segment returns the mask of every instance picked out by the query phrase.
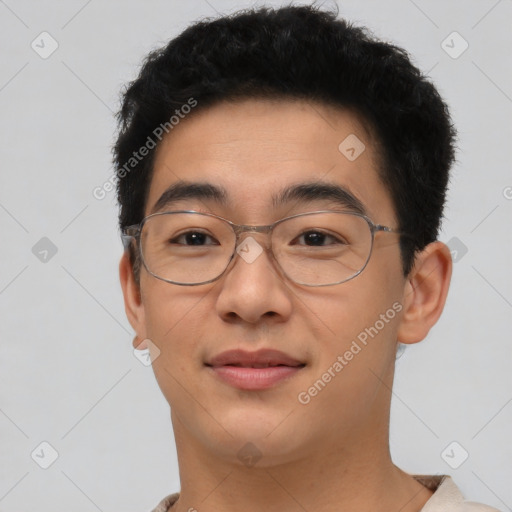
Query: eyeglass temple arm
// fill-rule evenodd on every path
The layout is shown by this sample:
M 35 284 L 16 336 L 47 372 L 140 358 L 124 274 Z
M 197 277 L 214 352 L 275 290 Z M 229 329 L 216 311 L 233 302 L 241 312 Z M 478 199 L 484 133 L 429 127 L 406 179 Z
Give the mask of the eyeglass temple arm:
M 412 239 L 414 239 L 414 237 L 410 234 L 397 229 L 382 225 L 378 224 L 376 224 L 373 231 L 377 232 L 381 231 L 389 233 L 393 233 L 402 236 Z
M 382 231 L 392 233 L 399 233 L 398 231 L 394 229 L 384 225 L 376 224 L 374 230 L 375 232 Z
M 132 241 L 138 234 L 140 229 L 139 225 L 133 225 L 127 227 L 122 230 L 121 237 L 124 249 L 126 250 L 129 249 L 130 245 Z

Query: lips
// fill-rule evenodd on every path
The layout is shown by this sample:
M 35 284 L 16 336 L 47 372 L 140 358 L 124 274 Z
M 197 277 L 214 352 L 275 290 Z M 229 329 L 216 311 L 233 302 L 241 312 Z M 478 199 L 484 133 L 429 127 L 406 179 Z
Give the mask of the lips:
M 249 352 L 241 350 L 230 350 L 217 355 L 210 359 L 206 364 L 213 367 L 228 366 L 232 366 L 250 368 L 262 368 L 282 366 L 295 367 L 300 367 L 306 364 L 280 351 L 269 349 L 262 349 L 255 352 Z
M 268 349 L 263 349 L 256 352 L 250 352 L 239 350 L 232 350 L 224 352 L 214 357 L 205 364 L 216 378 L 238 389 L 255 391 L 267 389 L 296 375 L 306 364 L 279 351 Z

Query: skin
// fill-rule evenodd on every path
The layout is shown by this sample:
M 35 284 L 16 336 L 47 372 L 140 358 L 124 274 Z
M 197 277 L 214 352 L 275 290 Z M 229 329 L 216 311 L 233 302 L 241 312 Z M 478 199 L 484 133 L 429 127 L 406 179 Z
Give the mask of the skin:
M 389 414 L 397 340 L 410 344 L 423 340 L 442 312 L 451 276 L 451 258 L 448 248 L 440 242 L 432 243 L 417 255 L 414 268 L 407 277 L 403 276 L 397 235 L 378 233 L 368 266 L 358 277 L 340 285 L 314 288 L 297 285 L 283 277 L 265 251 L 250 265 L 237 256 L 225 275 L 213 283 L 190 287 L 173 285 L 155 278 L 142 269 L 138 288 L 126 252 L 120 261 L 120 275 L 127 316 L 136 333 L 135 346 L 148 337 L 161 352 L 153 363 L 156 379 L 171 408 L 182 490 L 173 511 L 305 511 L 328 512 L 341 510 L 418 512 L 433 493 L 393 464 L 389 450 Z M 225 207 L 208 200 L 186 200 L 171 209 L 198 209 L 214 213 L 240 224 L 266 225 L 291 214 L 330 208 L 329 202 L 293 203 L 274 210 L 268 200 L 273 193 L 289 184 L 318 179 L 342 185 L 361 200 L 373 222 L 393 227 L 398 226 L 391 197 L 377 175 L 379 161 L 376 143 L 354 113 L 302 101 L 248 100 L 219 104 L 187 116 L 158 147 L 145 213 L 149 212 L 166 187 L 179 180 L 208 181 L 226 187 L 231 202 Z M 240 348 L 250 351 L 268 347 L 278 349 L 306 363 L 306 367 L 291 378 L 265 391 L 241 391 L 219 380 L 203 365 L 207 358 L 229 349 Z M 397 300 L 403 308 L 329 384 L 305 406 L 296 400 L 299 393 L 308 389 L 347 350 L 360 332 L 374 324 Z M 338 145 L 352 132 L 365 143 L 366 150 L 352 163 L 338 149 Z M 238 451 L 250 441 L 262 456 L 251 468 L 237 457 Z M 263 245 L 265 235 L 249 234 Z

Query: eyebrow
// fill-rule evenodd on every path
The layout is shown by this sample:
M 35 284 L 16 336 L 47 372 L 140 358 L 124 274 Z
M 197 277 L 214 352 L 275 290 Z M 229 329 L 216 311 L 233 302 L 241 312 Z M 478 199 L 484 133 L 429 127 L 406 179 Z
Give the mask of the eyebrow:
M 366 215 L 366 209 L 361 201 L 345 188 L 337 184 L 320 181 L 313 181 L 290 185 L 271 197 L 271 203 L 274 208 L 293 202 L 303 203 L 317 201 L 329 201 L 339 207 L 359 214 Z M 169 207 L 179 201 L 190 199 L 214 201 L 224 206 L 228 203 L 229 195 L 224 187 L 205 182 L 193 182 L 179 181 L 167 188 L 156 202 L 150 213 L 155 213 Z

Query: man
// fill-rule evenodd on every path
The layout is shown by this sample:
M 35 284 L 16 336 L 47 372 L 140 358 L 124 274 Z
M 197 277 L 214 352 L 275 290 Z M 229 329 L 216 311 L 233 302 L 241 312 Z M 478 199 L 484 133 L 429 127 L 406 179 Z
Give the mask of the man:
M 119 115 L 120 133 L 114 149 L 121 225 L 126 249 L 119 266 L 127 316 L 135 331 L 134 348 L 149 349 L 157 382 L 170 405 L 182 490 L 163 499 L 155 510 L 214 512 L 247 511 L 401 511 L 494 510 L 466 502 L 449 476 L 413 476 L 394 466 L 389 453 L 389 413 L 397 345 L 422 341 L 442 313 L 453 269 L 449 249 L 437 239 L 456 136 L 446 106 L 432 84 L 412 65 L 405 51 L 377 40 L 332 14 L 312 7 L 287 7 L 276 10 L 263 8 L 196 24 L 147 58 L 138 78 L 127 88 Z

